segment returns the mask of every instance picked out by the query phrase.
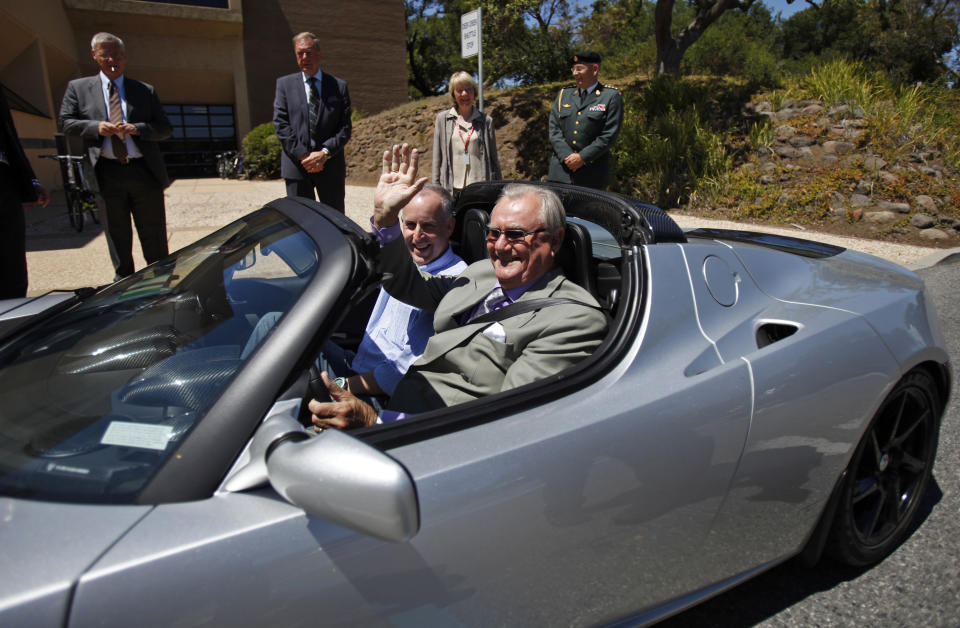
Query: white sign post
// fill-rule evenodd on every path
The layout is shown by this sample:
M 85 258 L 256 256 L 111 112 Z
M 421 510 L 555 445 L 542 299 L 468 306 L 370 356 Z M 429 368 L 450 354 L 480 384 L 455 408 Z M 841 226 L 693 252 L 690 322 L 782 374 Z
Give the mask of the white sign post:
M 483 98 L 483 64 L 482 41 L 481 9 L 479 8 L 461 15 L 461 58 L 467 58 L 478 55 L 478 91 L 479 109 L 483 110 L 484 103 Z

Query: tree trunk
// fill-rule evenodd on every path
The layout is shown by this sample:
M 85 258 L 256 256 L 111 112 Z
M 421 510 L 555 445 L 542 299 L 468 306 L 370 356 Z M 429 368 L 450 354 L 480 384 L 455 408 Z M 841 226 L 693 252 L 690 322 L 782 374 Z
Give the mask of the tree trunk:
M 732 8 L 738 8 L 746 12 L 755 0 L 716 0 L 713 4 L 701 8 L 692 21 L 675 37 L 670 36 L 673 9 L 675 0 L 658 0 L 655 10 L 655 34 L 657 51 L 656 74 L 665 74 L 678 75 L 680 71 L 680 62 L 686 50 L 697 41 L 704 31 L 724 12 Z

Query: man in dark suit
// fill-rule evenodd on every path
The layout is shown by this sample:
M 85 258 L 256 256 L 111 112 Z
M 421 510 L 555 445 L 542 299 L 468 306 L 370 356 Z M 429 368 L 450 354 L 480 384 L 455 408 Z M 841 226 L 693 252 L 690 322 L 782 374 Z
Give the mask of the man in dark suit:
M 548 177 L 552 181 L 605 190 L 610 180 L 611 164 L 610 151 L 618 136 L 623 121 L 623 107 L 621 94 L 618 89 L 600 84 L 598 79 L 601 57 L 597 52 L 586 51 L 572 57 L 572 70 L 576 87 L 562 89 L 551 109 L 549 120 L 549 137 L 553 150 Z
M 47 205 L 50 197 L 35 176 L 31 166 L 23 150 L 11 116 L 3 85 L 0 83 L 0 299 L 19 298 L 26 296 L 28 280 L 25 250 L 25 226 L 24 207 L 32 208 L 38 201 L 43 207 Z
M 91 54 L 100 68 L 98 75 L 69 82 L 60 110 L 59 125 L 64 134 L 82 137 L 105 205 L 105 233 L 117 280 L 133 273 L 131 214 L 136 225 L 144 256 L 148 265 L 168 255 L 163 192 L 170 182 L 157 142 L 171 136 L 172 128 L 152 86 L 124 76 L 125 52 L 123 41 L 109 33 L 98 33 L 91 39 Z
M 346 165 L 344 150 L 352 131 L 350 98 L 346 82 L 320 70 L 321 53 L 316 35 L 305 31 L 293 37 L 294 49 L 300 71 L 277 79 L 273 118 L 276 134 L 282 144 L 281 175 L 286 181 L 287 196 L 299 196 L 314 199 L 314 188 L 320 201 L 340 211 L 344 211 Z

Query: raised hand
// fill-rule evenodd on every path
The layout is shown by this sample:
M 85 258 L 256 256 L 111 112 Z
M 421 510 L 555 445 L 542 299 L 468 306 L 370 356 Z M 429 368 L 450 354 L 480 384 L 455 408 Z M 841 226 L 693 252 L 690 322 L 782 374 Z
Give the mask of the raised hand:
M 398 220 L 399 211 L 422 189 L 429 177 L 417 178 L 419 161 L 419 150 L 412 148 L 406 142 L 401 145 L 394 145 L 391 150 L 383 151 L 382 170 L 374 195 L 374 222 L 379 229 L 395 224 Z

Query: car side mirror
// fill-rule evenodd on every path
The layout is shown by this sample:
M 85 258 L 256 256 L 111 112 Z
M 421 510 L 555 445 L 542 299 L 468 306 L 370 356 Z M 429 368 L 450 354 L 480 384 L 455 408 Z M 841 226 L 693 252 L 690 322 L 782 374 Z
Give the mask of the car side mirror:
M 339 430 L 329 429 L 314 437 L 278 438 L 265 454 L 269 482 L 279 494 L 311 515 L 328 520 L 353 530 L 389 541 L 402 542 L 411 539 L 419 530 L 419 510 L 414 482 L 404 467 L 384 453 Z
M 311 437 L 296 419 L 300 399 L 277 401 L 222 486 L 222 491 L 240 492 L 260 487 L 269 482 L 280 495 L 312 516 L 328 520 L 358 532 L 390 541 L 402 542 L 411 538 L 419 531 L 419 509 L 414 482 L 402 465 L 388 455 L 345 433 L 332 429 Z

